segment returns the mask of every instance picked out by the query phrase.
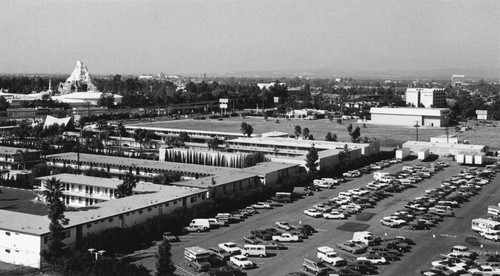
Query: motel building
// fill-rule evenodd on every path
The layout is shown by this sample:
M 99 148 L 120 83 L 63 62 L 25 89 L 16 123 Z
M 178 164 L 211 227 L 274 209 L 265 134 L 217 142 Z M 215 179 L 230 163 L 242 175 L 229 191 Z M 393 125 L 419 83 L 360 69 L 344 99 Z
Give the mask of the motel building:
M 207 199 L 207 189 L 189 187 L 156 185 L 139 182 L 133 196 L 118 199 L 114 198 L 114 191 L 112 187 L 115 183 L 102 178 L 61 174 L 36 179 L 39 181 L 54 177 L 62 182 L 66 187 L 70 187 L 69 191 L 64 191 L 64 201 L 70 203 L 65 215 L 69 220 L 69 224 L 64 227 L 64 238 L 65 250 L 73 250 L 83 238 L 93 233 L 98 233 L 106 229 L 117 227 L 130 227 L 142 223 L 153 217 L 172 212 L 175 208 L 184 207 L 188 208 Z M 50 221 L 46 214 L 42 215 L 28 209 L 23 211 L 0 210 L 0 261 L 9 263 L 37 268 L 42 268 L 42 261 L 41 252 L 47 248 Z M 38 200 L 42 201 L 42 198 L 38 197 L 33 200 L 33 206 L 39 206 Z M 85 206 L 93 206 L 84 211 L 77 209 Z

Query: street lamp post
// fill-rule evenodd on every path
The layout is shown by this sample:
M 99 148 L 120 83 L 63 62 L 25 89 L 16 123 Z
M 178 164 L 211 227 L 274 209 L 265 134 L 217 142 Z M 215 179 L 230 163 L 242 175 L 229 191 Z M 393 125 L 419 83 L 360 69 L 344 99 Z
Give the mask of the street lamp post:
M 418 128 L 421 126 L 418 124 L 419 122 L 420 121 L 415 121 L 416 123 L 414 126 L 416 129 L 416 141 L 418 141 Z
M 98 256 L 102 256 L 105 252 L 105 250 L 101 250 L 97 251 L 97 250 L 93 248 L 89 248 L 88 250 L 90 254 L 91 254 L 95 255 L 95 259 L 96 261 L 98 260 Z

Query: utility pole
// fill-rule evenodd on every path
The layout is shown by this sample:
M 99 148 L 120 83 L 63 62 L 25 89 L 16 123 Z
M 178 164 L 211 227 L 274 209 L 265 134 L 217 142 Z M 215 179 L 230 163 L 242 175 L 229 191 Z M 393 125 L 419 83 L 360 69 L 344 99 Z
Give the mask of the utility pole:
M 449 142 L 449 130 L 448 125 L 445 130 L 446 135 L 447 139 L 447 145 Z
M 420 121 L 415 121 L 416 123 L 414 126 L 416 129 L 416 141 L 418 141 L 418 128 L 421 126 L 418 124 L 419 122 Z

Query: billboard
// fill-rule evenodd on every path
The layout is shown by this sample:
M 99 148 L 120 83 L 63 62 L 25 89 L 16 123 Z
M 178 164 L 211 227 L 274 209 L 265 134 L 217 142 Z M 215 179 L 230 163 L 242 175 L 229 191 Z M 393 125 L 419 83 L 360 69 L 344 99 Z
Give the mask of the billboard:
M 226 98 L 220 98 L 219 101 L 221 104 L 227 104 L 228 103 L 228 99 Z
M 221 109 L 227 109 L 228 105 L 227 103 L 221 103 L 220 106 Z

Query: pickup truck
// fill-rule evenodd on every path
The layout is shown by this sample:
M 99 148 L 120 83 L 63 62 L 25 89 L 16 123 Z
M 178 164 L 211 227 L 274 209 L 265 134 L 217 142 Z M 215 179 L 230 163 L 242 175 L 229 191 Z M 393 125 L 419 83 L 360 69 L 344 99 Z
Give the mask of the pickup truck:
M 289 234 L 291 233 L 283 233 L 280 235 L 274 235 L 272 238 L 273 241 L 282 242 L 298 242 L 302 240 L 298 237 L 300 236 Z
M 188 266 L 192 267 L 198 272 L 204 271 L 208 271 L 211 267 L 211 265 L 207 260 L 203 259 L 200 259 L 196 260 L 188 261 Z

